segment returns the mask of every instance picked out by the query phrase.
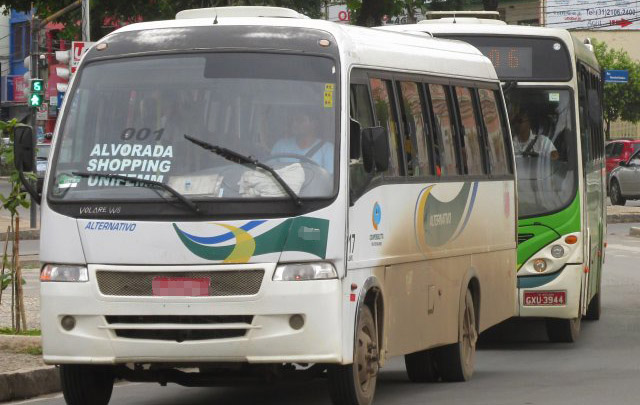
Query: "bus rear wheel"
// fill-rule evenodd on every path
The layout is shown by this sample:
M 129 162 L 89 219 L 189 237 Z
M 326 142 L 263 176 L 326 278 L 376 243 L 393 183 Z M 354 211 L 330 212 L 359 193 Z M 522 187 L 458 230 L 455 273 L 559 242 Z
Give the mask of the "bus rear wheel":
M 113 369 L 108 366 L 84 365 L 60 365 L 60 373 L 61 385 L 65 401 L 69 405 L 107 405 L 111 397 L 114 381 Z
M 436 357 L 437 369 L 443 381 L 450 382 L 458 382 L 470 380 L 474 370 L 476 350 L 476 345 L 478 338 L 478 332 L 475 307 L 471 291 L 467 289 L 465 297 L 464 304 L 461 309 L 459 319 L 459 338 L 457 343 L 438 348 L 436 352 Z
M 354 359 L 353 363 L 345 366 L 341 365 L 331 365 L 328 369 L 328 380 L 330 393 L 333 404 L 338 405 L 369 405 L 373 402 L 378 372 L 378 336 L 371 310 L 367 305 L 360 308 L 358 320 L 356 327 L 356 339 L 354 349 Z
M 547 334 L 550 341 L 560 343 L 571 343 L 576 342 L 580 334 L 581 320 L 580 316 L 576 317 L 578 318 L 568 319 L 546 318 L 546 324 Z

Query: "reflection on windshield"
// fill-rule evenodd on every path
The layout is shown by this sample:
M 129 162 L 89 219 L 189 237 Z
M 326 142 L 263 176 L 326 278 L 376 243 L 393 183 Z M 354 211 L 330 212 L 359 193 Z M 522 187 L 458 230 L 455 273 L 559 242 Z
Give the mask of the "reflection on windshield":
M 136 58 L 89 64 L 82 73 L 64 122 L 51 192 L 54 198 L 77 199 L 118 199 L 159 198 L 156 192 L 136 186 L 135 179 L 158 181 L 191 198 L 210 199 L 287 197 L 287 190 L 262 168 L 230 161 L 200 148 L 185 139 L 186 135 L 256 158 L 274 170 L 299 197 L 328 197 L 334 192 L 336 129 L 336 69 L 331 59 L 309 56 L 248 53 L 239 54 L 225 53 Z M 95 176 L 85 178 L 71 175 L 76 171 L 110 173 L 128 177 L 133 180 Z
M 554 212 L 568 205 L 575 193 L 576 181 L 575 136 L 572 124 L 572 113 L 570 93 L 566 90 L 517 87 L 506 94 L 515 155 L 518 180 L 519 206 L 519 214 L 522 218 Z

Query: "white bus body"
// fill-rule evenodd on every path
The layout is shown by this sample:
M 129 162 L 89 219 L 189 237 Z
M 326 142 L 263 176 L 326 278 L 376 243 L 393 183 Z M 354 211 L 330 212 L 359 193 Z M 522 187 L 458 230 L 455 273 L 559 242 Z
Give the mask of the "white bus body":
M 488 59 L 466 43 L 384 32 L 307 19 L 251 18 L 191 18 L 129 25 L 101 39 L 85 56 L 69 88 L 54 137 L 54 153 L 44 185 L 40 257 L 43 263 L 41 291 L 43 357 L 47 364 L 62 365 L 63 386 L 68 403 L 103 403 L 114 375 L 135 381 L 157 381 L 206 386 L 225 379 L 211 371 L 225 365 L 284 371 L 282 364 L 315 364 L 328 369 L 335 403 L 371 403 L 377 369 L 387 358 L 444 346 L 435 356 L 445 379 L 467 379 L 472 373 L 476 334 L 515 314 L 516 215 L 513 161 L 500 84 Z M 422 106 L 424 114 L 431 105 L 449 105 L 451 126 L 442 130 L 446 139 L 459 139 L 468 120 L 477 120 L 476 134 L 468 133 L 466 155 L 455 145 L 441 144 L 455 153 L 447 174 L 435 164 L 428 134 L 436 126 L 428 116 L 421 136 L 410 122 L 382 116 L 378 107 L 373 131 L 361 122 L 364 135 L 351 133 L 351 142 L 365 145 L 350 152 L 350 111 L 358 82 L 378 98 L 380 82 L 420 92 L 434 82 L 431 102 Z M 263 169 L 231 162 L 185 139 L 183 134 L 247 154 L 266 136 L 284 136 L 276 132 L 300 106 L 319 116 L 334 157 L 330 167 L 289 156 L 285 168 L 265 158 L 300 197 L 300 206 Z M 376 160 L 360 192 L 350 192 L 354 168 L 372 161 L 362 154 L 387 157 L 390 169 L 381 174 L 385 161 Z M 109 173 L 162 182 L 193 201 L 199 212 L 160 188 L 107 177 Z M 429 161 L 418 161 L 416 150 L 398 139 L 398 130 L 429 147 Z M 470 156 L 476 142 L 498 142 L 496 156 Z M 369 385 L 354 384 L 354 362 L 366 361 Z M 92 394 L 77 383 L 91 377 L 103 387 Z M 168 98 L 191 106 L 179 113 L 164 105 Z M 172 369 L 200 366 L 201 378 Z M 354 350 L 354 339 L 369 341 L 364 353 Z M 481 165 L 480 172 L 470 175 L 464 161 Z M 349 393 L 336 388 L 344 379 L 352 381 Z M 326 181 L 325 189 L 310 187 L 307 182 Z M 379 134 L 391 134 L 388 150 Z M 448 104 L 433 95 L 443 90 Z M 417 158 L 410 170 L 405 156 Z M 295 182 L 303 167 L 302 184 Z M 163 109 L 175 114 L 163 119 Z M 192 124 L 203 121 L 198 133 Z M 498 135 L 486 141 L 487 131 Z

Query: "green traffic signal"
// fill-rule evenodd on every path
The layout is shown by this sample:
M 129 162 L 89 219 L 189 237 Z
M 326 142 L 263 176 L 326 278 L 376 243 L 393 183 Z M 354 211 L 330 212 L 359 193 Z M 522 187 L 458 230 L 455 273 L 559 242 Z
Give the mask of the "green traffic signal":
M 43 95 L 34 93 L 30 95 L 29 100 L 29 106 L 32 107 L 40 107 L 43 103 L 44 99 Z
M 44 81 L 41 79 L 32 79 L 31 82 L 31 92 L 34 93 L 40 93 L 44 92 Z

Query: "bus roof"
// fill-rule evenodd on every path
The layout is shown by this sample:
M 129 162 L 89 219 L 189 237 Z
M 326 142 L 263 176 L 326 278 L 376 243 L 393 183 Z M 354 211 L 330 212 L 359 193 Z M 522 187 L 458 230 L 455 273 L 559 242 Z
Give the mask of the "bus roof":
M 429 33 L 435 36 L 446 34 L 481 34 L 505 36 L 553 37 L 563 41 L 570 50 L 573 56 L 596 69 L 600 69 L 594 54 L 594 53 L 568 31 L 566 29 L 515 25 L 501 24 L 495 24 L 495 20 L 487 20 L 489 23 L 472 23 L 472 21 L 467 21 L 463 24 L 453 23 L 449 21 L 429 20 L 428 24 L 423 23 L 413 24 L 376 27 L 376 29 L 397 32 L 422 32 Z
M 428 72 L 437 75 L 455 76 L 494 81 L 498 80 L 490 61 L 474 47 L 464 42 L 432 38 L 424 33 L 395 33 L 335 23 L 323 20 L 295 18 L 241 17 L 217 17 L 199 18 L 183 18 L 172 20 L 137 23 L 126 26 L 106 36 L 102 41 L 108 41 L 110 36 L 125 32 L 171 28 L 202 27 L 209 26 L 215 32 L 216 27 L 231 26 L 290 27 L 322 30 L 332 35 L 337 41 L 342 61 L 345 66 L 359 65 L 374 68 L 385 68 L 405 71 Z

